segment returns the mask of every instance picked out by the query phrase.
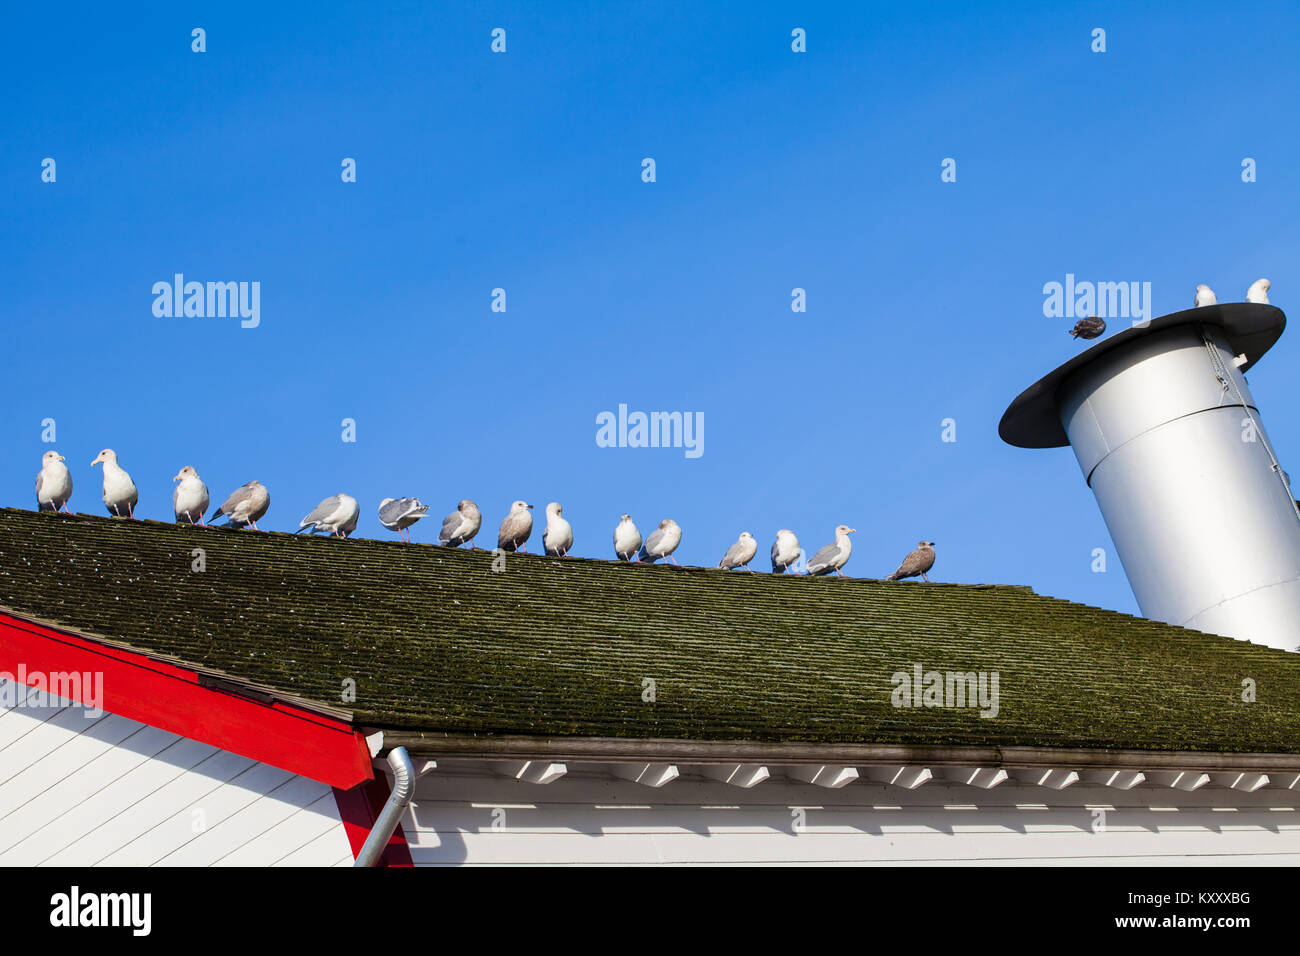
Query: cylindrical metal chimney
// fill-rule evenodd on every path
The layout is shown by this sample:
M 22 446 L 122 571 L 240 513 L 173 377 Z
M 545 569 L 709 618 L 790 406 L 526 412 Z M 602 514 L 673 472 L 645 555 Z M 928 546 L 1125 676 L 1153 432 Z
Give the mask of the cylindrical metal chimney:
M 1271 305 L 1227 304 L 1172 313 L 1106 339 L 1046 376 L 1019 396 L 1004 415 L 998 431 L 1006 442 L 1022 447 L 1054 447 L 1070 443 L 1097 501 L 1144 617 L 1291 650 L 1300 649 L 1300 514 L 1243 375 L 1277 340 L 1285 326 L 1285 315 Z

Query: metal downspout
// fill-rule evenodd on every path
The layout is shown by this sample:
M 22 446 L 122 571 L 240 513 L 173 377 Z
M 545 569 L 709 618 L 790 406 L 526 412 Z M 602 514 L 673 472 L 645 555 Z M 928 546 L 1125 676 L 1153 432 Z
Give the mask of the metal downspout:
M 390 751 L 387 760 L 394 773 L 393 788 L 381 813 L 355 860 L 354 867 L 373 867 L 377 862 L 413 797 L 416 777 L 410 757 L 405 747 L 400 746 Z

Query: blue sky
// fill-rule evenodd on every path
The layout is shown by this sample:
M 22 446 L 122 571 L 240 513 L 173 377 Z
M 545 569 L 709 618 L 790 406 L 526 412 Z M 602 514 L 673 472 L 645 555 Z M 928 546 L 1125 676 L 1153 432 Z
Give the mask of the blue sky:
M 1156 316 L 1189 306 L 1198 281 L 1234 302 L 1261 275 L 1284 310 L 1300 280 L 1300 190 L 1296 186 L 1299 7 L 1293 4 L 1011 4 L 974 11 L 961 4 L 477 4 L 302 7 L 236 4 L 5 9 L 0 37 L 0 181 L 3 308 L 1 503 L 33 508 L 43 419 L 52 417 L 77 485 L 72 509 L 103 514 L 94 454 L 112 446 L 141 489 L 139 516 L 170 520 L 172 474 L 192 463 L 218 500 L 252 477 L 272 491 L 266 528 L 289 531 L 324 496 L 344 490 L 363 502 L 360 536 L 391 537 L 374 516 L 380 498 L 416 494 L 438 515 L 413 529 L 427 543 L 458 498 L 473 497 L 485 512 L 485 544 L 516 497 L 542 508 L 559 499 L 576 530 L 575 554 L 608 557 L 618 514 L 629 511 L 645 533 L 668 515 L 683 525 L 682 563 L 714 565 L 742 529 L 758 536 L 762 560 L 778 527 L 792 527 L 811 552 L 843 521 L 859 529 L 847 574 L 882 577 L 923 537 L 938 542 L 937 580 L 1025 584 L 1074 601 L 1137 612 L 1117 558 L 1095 575 L 1091 550 L 1112 544 L 1070 450 L 1024 451 L 1001 443 L 996 422 L 1018 392 L 1081 348 L 1042 309 L 1046 281 L 1150 281 Z M 596 447 L 596 415 L 619 407 L 704 413 L 705 452 Z M 261 321 L 154 317 L 152 286 L 180 271 L 190 280 L 261 282 Z M 1298 339 L 1286 336 L 1249 377 L 1272 440 L 1293 474 L 1300 449 Z M 356 158 L 357 183 L 340 182 L 342 158 Z M 1241 182 L 1242 158 L 1257 160 L 1258 182 Z M 957 182 L 939 181 L 944 157 L 957 160 Z M 807 30 L 807 53 L 790 51 L 793 28 Z M 42 158 L 57 160 L 57 182 L 41 182 Z M 806 289 L 807 313 L 790 311 L 793 288 Z M 507 30 L 507 53 L 490 52 L 495 27 Z M 191 52 L 192 28 L 205 28 L 207 52 Z M 491 312 L 492 289 L 506 289 L 507 312 Z M 657 182 L 641 181 L 642 158 L 655 158 Z M 343 418 L 357 421 L 357 442 L 341 441 Z M 1090 51 L 1095 27 L 1106 29 L 1106 53 Z M 940 441 L 943 419 L 955 419 L 957 442 Z

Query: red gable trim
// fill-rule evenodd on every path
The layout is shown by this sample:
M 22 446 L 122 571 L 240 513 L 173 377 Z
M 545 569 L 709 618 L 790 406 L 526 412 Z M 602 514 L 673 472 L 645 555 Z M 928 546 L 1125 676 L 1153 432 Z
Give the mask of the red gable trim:
M 197 673 L 0 612 L 0 669 L 17 678 L 21 664 L 25 666 L 29 684 L 36 685 L 33 676 L 64 672 L 102 673 L 103 700 L 98 705 L 104 710 L 343 789 L 374 779 L 369 751 L 363 735 L 346 722 L 280 702 L 268 704 L 220 690 L 199 686 Z M 87 695 L 83 688 L 81 703 L 88 704 Z
M 378 819 L 391 792 L 385 776 L 377 774 L 373 780 L 347 791 L 335 787 L 334 794 L 338 810 L 351 846 L 352 853 L 355 860 Z M 400 820 L 377 862 L 376 867 L 413 867 L 413 861 Z

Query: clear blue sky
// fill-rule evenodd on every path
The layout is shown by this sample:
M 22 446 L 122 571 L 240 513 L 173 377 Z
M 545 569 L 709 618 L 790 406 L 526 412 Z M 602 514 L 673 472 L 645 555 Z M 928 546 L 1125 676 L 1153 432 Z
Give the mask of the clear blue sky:
M 1015 583 L 1080 602 L 1136 612 L 1119 560 L 1092 574 L 1091 549 L 1112 544 L 1070 450 L 1018 451 L 999 442 L 996 422 L 1015 394 L 1080 348 L 1042 310 L 1046 281 L 1151 281 L 1156 315 L 1189 306 L 1198 281 L 1234 302 L 1261 275 L 1284 310 L 1300 284 L 1297 4 L 1012 4 L 973 11 L 963 4 L 511 4 L 367 5 L 9 6 L 0 17 L 0 199 L 4 329 L 0 503 L 33 508 L 42 419 L 52 417 L 77 485 L 72 509 L 103 514 L 94 454 L 110 445 L 140 486 L 140 516 L 169 520 L 173 473 L 194 464 L 218 500 L 254 477 L 273 495 L 265 527 L 289 531 L 323 496 L 346 490 L 364 504 L 358 535 L 390 538 L 374 514 L 382 496 L 419 495 L 437 515 L 413 530 L 426 543 L 459 497 L 475 498 L 485 512 L 485 544 L 516 497 L 542 508 L 563 501 L 581 555 L 608 557 L 618 514 L 629 511 L 645 533 L 666 515 L 683 525 L 682 563 L 714 565 L 742 529 L 759 537 L 761 562 L 778 527 L 792 527 L 811 552 L 842 522 L 859 528 L 848 574 L 883 577 L 921 537 L 938 542 L 938 580 Z M 192 280 L 261 282 L 261 326 L 243 330 L 236 319 L 155 318 L 151 286 L 179 271 Z M 1300 473 L 1300 335 L 1293 332 L 1250 375 L 1282 463 Z M 597 448 L 595 417 L 618 407 L 705 413 L 705 451 Z M 358 182 L 340 182 L 342 157 L 357 159 Z M 807 314 L 790 312 L 792 288 L 807 289 Z M 1258 161 L 1258 183 L 1241 182 L 1242 158 Z M 207 53 L 191 53 L 191 28 L 206 29 Z M 507 53 L 489 51 L 494 27 L 507 29 Z M 939 181 L 944 157 L 957 159 L 957 183 Z M 790 51 L 793 28 L 807 30 L 807 54 Z M 494 287 L 507 290 L 507 313 L 489 310 Z M 642 158 L 656 159 L 657 183 L 641 182 Z M 357 442 L 341 442 L 341 419 L 357 420 Z M 1107 30 L 1107 53 L 1090 51 L 1094 27 Z M 42 158 L 57 160 L 57 182 L 41 182 Z M 957 442 L 941 443 L 941 420 L 956 419 Z

